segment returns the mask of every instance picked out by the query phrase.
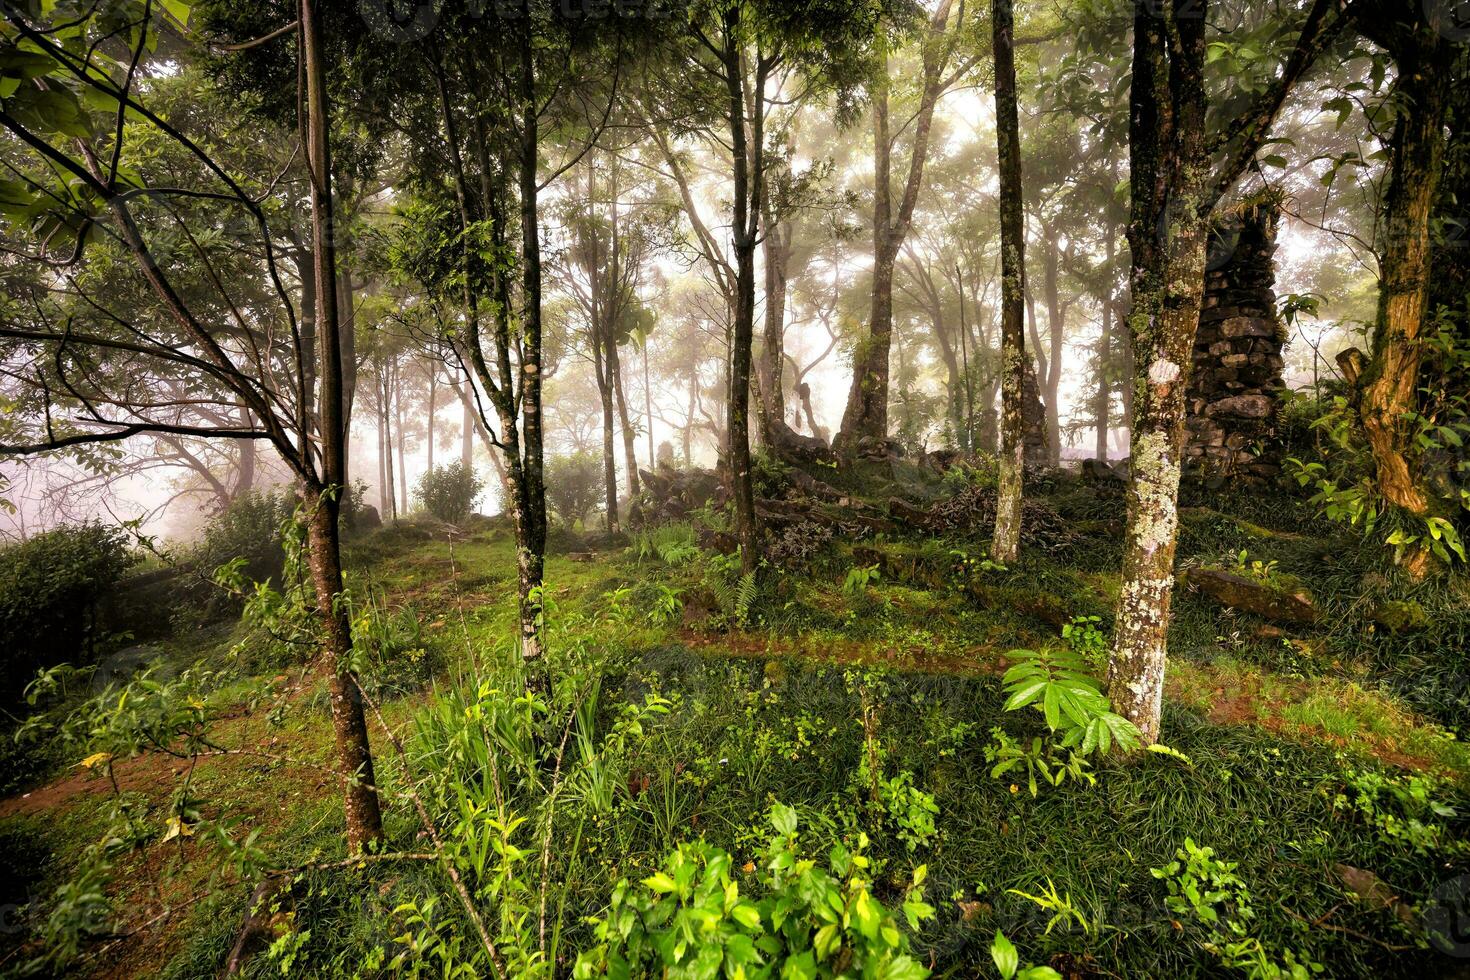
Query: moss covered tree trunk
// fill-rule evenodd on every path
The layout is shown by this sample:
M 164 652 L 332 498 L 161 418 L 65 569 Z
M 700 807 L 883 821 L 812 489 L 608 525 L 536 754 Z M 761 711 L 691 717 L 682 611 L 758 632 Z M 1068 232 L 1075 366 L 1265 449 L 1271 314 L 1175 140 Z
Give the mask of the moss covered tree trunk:
M 1445 75 L 1449 65 L 1444 43 L 1431 33 L 1399 26 L 1383 41 L 1391 45 L 1400 74 L 1396 90 L 1402 106 L 1391 138 L 1390 181 L 1380 208 L 1385 220 L 1381 254 L 1381 281 L 1375 328 L 1373 355 L 1359 382 L 1358 410 L 1375 465 L 1378 487 L 1388 501 L 1420 517 L 1430 514 L 1431 500 L 1417 465 L 1411 416 L 1419 406 L 1421 331 L 1429 311 L 1431 233 L 1430 220 L 1436 202 L 1444 159 L 1449 90 Z M 1382 33 L 1369 24 L 1368 33 L 1376 39 Z
M 1205 139 L 1206 99 L 1202 76 L 1205 53 L 1205 0 L 1161 6 L 1154 0 L 1136 0 L 1130 115 L 1130 223 L 1132 305 L 1128 320 L 1136 368 L 1131 439 L 1132 463 L 1122 580 L 1107 687 L 1114 709 L 1136 725 L 1147 745 L 1159 737 L 1178 515 L 1177 502 L 1185 429 L 1187 390 L 1202 296 L 1209 213 L 1213 202 L 1209 193 Z M 1167 36 L 1171 26 L 1177 33 L 1172 43 Z
M 1025 287 L 1023 207 L 1011 0 L 993 0 L 993 45 L 996 77 L 995 92 L 1000 189 L 1002 266 L 1002 424 L 998 495 L 991 558 L 1008 563 L 1018 558 L 1023 504 L 1024 442 L 1022 391 L 1024 376 L 1024 291 Z

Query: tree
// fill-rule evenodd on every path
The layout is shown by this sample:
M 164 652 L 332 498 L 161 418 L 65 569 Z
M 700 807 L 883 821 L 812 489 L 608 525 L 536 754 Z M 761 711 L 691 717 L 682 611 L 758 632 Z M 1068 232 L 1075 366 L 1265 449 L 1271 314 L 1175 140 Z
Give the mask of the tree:
M 1379 260 L 1381 285 L 1374 327 L 1372 357 L 1364 366 L 1355 350 L 1343 358 L 1356 391 L 1355 407 L 1375 464 L 1377 489 L 1388 502 L 1419 518 L 1431 516 L 1435 506 L 1419 463 L 1414 420 L 1419 407 L 1423 350 L 1420 334 L 1431 315 L 1428 300 L 1432 279 L 1432 223 L 1447 146 L 1445 131 L 1451 105 L 1451 90 L 1445 81 L 1455 63 L 1465 64 L 1464 46 L 1453 43 L 1433 18 L 1451 16 L 1449 7 L 1417 6 L 1408 11 L 1400 5 L 1369 1 L 1351 4 L 1350 14 L 1363 34 L 1390 54 L 1396 67 L 1394 127 L 1388 139 L 1388 186 L 1379 207 L 1384 218 Z
M 833 92 L 841 108 L 870 69 L 870 56 L 880 27 L 894 21 L 896 10 L 888 3 L 859 6 L 828 0 L 694 0 L 687 9 L 687 28 L 680 51 L 690 74 L 714 82 L 712 87 L 694 94 L 710 101 L 689 103 L 687 93 L 663 93 L 666 104 L 685 104 L 684 118 L 696 120 L 712 136 L 716 107 L 730 159 L 731 260 L 710 263 L 730 305 L 730 339 L 727 378 L 727 466 L 735 509 L 735 527 L 745 573 L 755 572 L 758 558 L 758 531 L 751 472 L 749 412 L 755 309 L 755 253 L 759 244 L 766 186 L 768 89 L 777 72 L 788 66 L 801 81 Z M 724 255 L 709 230 L 696 228 L 707 255 Z M 673 164 L 678 159 L 665 140 L 664 155 Z M 689 182 L 678 181 L 688 206 Z M 688 207 L 692 220 L 697 217 L 696 209 Z
M 1186 399 L 1202 297 L 1210 214 L 1265 143 L 1285 98 L 1341 24 L 1331 0 L 1314 0 L 1291 54 L 1274 80 L 1248 99 L 1244 110 L 1208 127 L 1205 77 L 1207 1 L 1135 0 L 1133 15 L 1133 52 L 1129 126 L 1131 307 L 1128 317 L 1135 368 L 1131 439 L 1132 459 L 1122 580 L 1107 685 L 1115 710 L 1136 725 L 1147 743 L 1158 740 L 1178 521 L 1177 503 L 1185 429 Z M 1221 163 L 1211 166 L 1211 131 L 1218 133 Z
M 908 233 L 922 184 L 935 108 L 940 97 L 973 66 L 974 58 L 967 58 L 956 71 L 948 69 L 964 24 L 964 3 L 951 23 L 952 0 L 940 0 L 931 16 L 922 43 L 922 65 L 918 107 L 912 122 L 914 132 L 903 193 L 894 207 L 891 178 L 894 137 L 889 120 L 889 74 L 886 50 L 880 47 L 880 61 L 872 88 L 872 106 L 874 149 L 873 278 L 870 320 L 867 335 L 854 357 L 853 376 L 837 444 L 840 451 L 850 450 L 860 438 L 886 438 L 890 356 L 893 320 L 893 272 L 899 252 Z
M 1026 282 L 1024 252 L 1025 246 L 1012 10 L 1010 0 L 993 0 L 993 42 L 996 77 L 995 93 L 1000 184 L 1002 288 L 1002 446 L 1000 457 L 998 494 L 991 555 L 996 561 L 1011 562 L 1018 558 L 1022 518 L 1024 457 L 1022 398 L 1025 364 L 1023 323 Z
M 344 779 L 348 846 L 354 853 L 382 838 L 381 815 L 360 689 L 349 668 L 353 640 L 345 602 L 338 539 L 347 450 L 335 256 L 332 240 L 330 111 L 321 59 L 322 36 L 314 0 L 300 0 L 294 32 L 301 58 L 301 144 L 306 160 L 318 342 L 309 347 L 281 272 L 275 232 L 256 194 L 197 143 L 152 109 L 143 99 L 139 71 L 159 32 L 183 27 L 146 2 L 115 5 L 104 20 L 95 8 L 82 17 L 53 12 L 56 22 L 30 17 L 10 5 L 4 9 L 9 29 L 27 48 L 10 47 L 4 56 L 26 60 L 26 79 L 0 109 L 0 124 L 22 148 L 27 166 L 7 188 L 7 201 L 23 203 L 42 243 L 70 242 L 57 264 L 76 292 L 64 293 L 31 324 L 0 327 L 8 359 L 48 359 L 65 394 L 32 419 L 33 441 L 2 447 L 7 454 L 78 452 L 148 433 L 269 442 L 297 479 L 308 521 L 309 557 L 339 765 Z M 180 422 L 113 387 L 133 376 L 167 374 L 182 367 L 195 372 L 199 388 L 191 397 L 227 407 L 229 423 Z M 271 306 L 242 306 L 214 266 L 209 244 L 220 225 L 256 239 L 264 254 L 262 291 Z M 150 305 L 136 312 L 112 310 L 98 300 L 79 273 L 124 257 L 132 261 L 131 281 L 144 287 Z M 150 170 L 148 154 L 131 152 L 147 144 L 165 145 L 193 164 L 182 186 L 176 172 Z M 65 314 L 71 305 L 104 312 L 83 332 Z M 124 57 L 103 55 L 103 39 L 127 39 Z M 93 373 L 92 365 L 125 362 L 122 373 Z M 192 264 L 168 258 L 176 248 L 192 257 Z M 255 329 L 257 319 L 271 321 L 271 329 Z

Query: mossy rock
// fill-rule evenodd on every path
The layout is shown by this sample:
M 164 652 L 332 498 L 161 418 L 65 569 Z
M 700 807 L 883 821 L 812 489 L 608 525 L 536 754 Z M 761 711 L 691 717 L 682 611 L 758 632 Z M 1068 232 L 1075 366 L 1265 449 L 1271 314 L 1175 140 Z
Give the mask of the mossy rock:
M 1430 616 L 1419 602 L 1411 600 L 1406 601 L 1392 600 L 1380 603 L 1370 612 L 1370 618 L 1377 624 L 1394 633 L 1410 632 L 1423 629 L 1430 625 Z
M 1273 584 L 1217 568 L 1194 567 L 1187 572 L 1186 577 L 1190 585 L 1207 594 L 1226 607 L 1248 612 L 1272 621 L 1305 625 L 1315 623 L 1319 615 L 1311 595 L 1293 580 Z

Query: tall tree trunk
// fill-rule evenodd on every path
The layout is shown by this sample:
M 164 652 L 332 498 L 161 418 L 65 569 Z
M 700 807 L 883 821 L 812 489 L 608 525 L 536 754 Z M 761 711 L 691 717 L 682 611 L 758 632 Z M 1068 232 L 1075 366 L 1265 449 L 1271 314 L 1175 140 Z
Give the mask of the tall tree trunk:
M 889 123 L 888 70 L 886 55 L 880 60 L 873 89 L 874 165 L 874 257 L 869 332 L 854 354 L 854 373 L 839 434 L 833 445 L 846 453 L 863 437 L 886 438 L 893 307 L 893 271 L 897 254 L 907 236 L 921 186 L 928 151 L 934 111 L 946 81 L 944 75 L 953 46 L 946 34 L 951 8 L 951 0 L 940 0 L 928 24 L 923 55 L 923 82 L 918 109 L 913 120 L 914 135 L 904 191 L 896 209 L 892 206 L 891 173 L 892 142 Z
M 1046 370 L 1047 440 L 1048 463 L 1054 467 L 1060 465 L 1061 436 L 1059 396 L 1062 364 L 1064 353 L 1064 330 L 1065 312 L 1060 301 L 1059 280 L 1059 256 L 1056 235 L 1043 225 L 1047 242 L 1043 252 L 1044 284 L 1050 339 Z
M 431 368 L 429 378 L 428 400 L 426 418 L 426 473 L 432 473 L 434 469 L 435 435 L 435 417 L 437 406 L 437 385 L 438 379 L 437 368 Z
M 648 351 L 648 341 L 645 336 L 641 349 L 642 368 L 644 392 L 644 424 L 646 428 L 647 443 L 649 460 L 649 469 L 653 470 L 657 464 L 654 440 L 652 403 Z
M 522 657 L 527 661 L 537 661 L 542 654 L 540 593 L 543 581 L 547 525 L 544 477 L 542 395 L 542 277 L 538 206 L 539 126 L 530 4 L 523 0 L 522 13 L 526 31 L 521 69 L 520 191 L 522 242 L 522 325 L 521 404 L 524 448 L 517 506 L 519 601 Z
M 636 452 L 636 433 L 632 425 L 626 402 L 626 396 L 620 356 L 614 343 L 611 347 L 609 364 L 613 391 L 621 430 L 631 503 L 629 518 L 631 523 L 635 520 L 631 509 L 636 506 L 636 499 L 640 490 Z
M 403 408 L 403 380 L 400 366 L 395 362 L 394 377 L 394 426 L 396 434 L 397 450 L 398 483 L 401 505 L 399 512 L 406 515 L 412 513 L 412 507 L 406 469 L 407 447 Z
M 353 642 L 347 608 L 338 598 L 343 589 L 339 544 L 339 515 L 348 454 L 335 258 L 332 234 L 331 164 L 325 75 L 320 55 L 320 38 L 314 0 L 300 0 L 300 27 L 307 95 L 307 159 L 311 174 L 312 229 L 321 345 L 319 431 L 324 486 L 308 486 L 306 505 L 310 508 L 309 559 L 323 634 L 323 654 L 329 673 L 329 692 L 338 762 L 346 782 L 345 804 L 348 851 L 355 854 L 383 839 L 382 820 L 361 692 L 348 668 Z
M 1177 503 L 1193 347 L 1201 305 L 1210 207 L 1205 139 L 1206 98 L 1203 83 L 1206 0 L 1191 0 L 1188 9 L 1161 15 L 1156 0 L 1135 0 L 1133 73 L 1130 97 L 1131 270 L 1132 304 L 1129 321 L 1137 375 L 1131 438 L 1132 457 L 1123 571 L 1107 688 L 1115 710 L 1138 727 L 1145 743 L 1157 742 L 1159 734 L 1178 517 Z M 1172 18 L 1178 42 L 1167 41 L 1166 16 Z
M 775 423 L 784 423 L 785 404 L 782 383 L 783 370 L 785 311 L 788 284 L 787 273 L 792 231 L 789 219 L 773 223 L 768 207 L 766 229 L 762 241 L 765 264 L 765 308 L 759 372 L 760 404 L 760 419 L 765 442 L 772 443 L 771 429 Z
M 232 493 L 232 499 L 252 492 L 254 488 L 258 455 L 258 450 L 254 440 L 245 439 L 239 441 L 236 472 L 237 476 Z M 248 408 L 241 404 L 240 411 L 242 423 L 247 426 L 251 423 L 252 415 Z
M 607 353 L 610 344 L 605 336 L 605 328 L 599 323 L 593 323 L 594 371 L 601 405 L 602 423 L 603 470 L 605 497 L 605 526 L 609 533 L 620 532 L 619 494 L 617 476 L 614 405 L 611 366 Z
M 1109 457 L 1108 441 L 1110 425 L 1111 391 L 1109 372 L 1113 340 L 1113 299 L 1111 284 L 1102 303 L 1101 327 L 1097 357 L 1096 392 L 1094 404 L 1094 414 L 1096 426 L 1095 456 L 1098 460 L 1106 462 Z M 1107 240 L 1105 266 L 1110 276 L 1116 253 L 1116 243 L 1114 231 L 1110 226 Z
M 1375 325 L 1373 356 L 1358 382 L 1358 410 L 1375 464 L 1378 488 L 1389 502 L 1420 517 L 1430 515 L 1431 500 L 1418 470 L 1411 418 L 1417 407 L 1422 352 L 1420 334 L 1428 312 L 1427 299 L 1430 283 L 1430 220 L 1437 197 L 1445 150 L 1444 130 L 1448 108 L 1447 60 L 1436 53 L 1445 46 L 1438 42 L 1426 51 L 1417 48 L 1398 54 L 1398 94 L 1404 104 L 1392 134 L 1389 184 L 1381 208 L 1388 229 L 1383 238 L 1379 300 Z
M 696 415 L 698 410 L 700 391 L 700 381 L 698 371 L 698 365 L 697 361 L 691 364 L 689 390 L 689 396 L 686 425 L 682 428 L 681 439 L 683 456 L 685 467 L 693 467 L 692 446 Z
M 474 431 L 479 423 L 479 417 L 474 407 L 473 398 L 468 391 L 461 390 L 460 395 L 462 403 L 462 422 L 460 456 L 462 465 L 468 470 L 472 467 L 474 456 Z M 467 388 L 471 383 L 467 378 L 463 385 Z M 492 454 L 496 451 L 491 447 Z
M 999 169 L 1002 252 L 1002 449 L 999 459 L 998 495 L 991 556 L 998 562 L 1013 562 L 1019 554 L 1023 502 L 1024 430 L 1022 414 L 1022 388 L 1024 377 L 1024 346 L 1025 240 L 1011 0 L 993 0 L 993 44 L 996 78 L 995 94 Z
M 763 134 L 764 68 L 758 66 L 751 137 L 747 140 L 743 90 L 745 86 L 739 6 L 731 6 L 724 16 L 724 40 L 723 65 L 728 97 L 728 117 L 732 149 L 733 247 L 736 259 L 736 296 L 729 359 L 727 403 L 728 465 L 736 515 L 736 537 L 740 544 L 742 572 L 753 573 L 757 565 L 758 532 L 754 501 L 749 434 L 750 381 L 754 327 L 754 254 L 757 242 L 757 217 L 760 212 L 761 163 Z

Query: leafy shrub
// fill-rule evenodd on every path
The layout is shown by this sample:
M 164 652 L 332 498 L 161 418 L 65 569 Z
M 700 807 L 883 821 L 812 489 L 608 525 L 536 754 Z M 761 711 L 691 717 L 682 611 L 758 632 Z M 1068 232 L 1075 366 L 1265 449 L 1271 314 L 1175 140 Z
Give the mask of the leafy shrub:
M 992 742 L 984 749 L 993 779 L 1024 766 L 1031 795 L 1037 796 L 1041 781 L 1057 787 L 1068 779 L 1096 782 L 1089 770 L 1088 756 L 1107 753 L 1114 745 L 1126 752 L 1140 747 L 1139 731 L 1125 718 L 1113 712 L 1099 682 L 1090 674 L 1086 654 L 1101 641 L 1092 622 L 1075 619 L 1067 636 L 1074 650 L 1012 650 L 1008 656 L 1017 661 L 1002 677 L 1008 696 L 1004 709 L 1015 712 L 1031 706 L 1042 715 L 1051 738 L 1033 737 L 1028 748 L 999 728 L 992 729 Z
M 547 461 L 545 471 L 545 492 L 548 505 L 556 518 L 569 527 L 585 522 L 587 516 L 601 502 L 604 491 L 603 461 L 600 457 L 588 451 L 580 451 L 569 455 L 553 457 Z
M 436 467 L 422 476 L 416 489 L 416 494 L 430 515 L 439 520 L 449 523 L 459 523 L 470 515 L 476 500 L 484 488 L 484 483 L 475 473 L 472 467 L 467 466 L 459 459 L 445 466 Z
M 828 869 L 798 855 L 796 812 L 778 803 L 769 814 L 774 831 L 762 860 L 747 868 L 759 898 L 743 896 L 741 884 L 732 877 L 734 861 L 729 853 L 705 842 L 682 844 L 666 856 L 661 869 L 635 886 L 624 878 L 614 889 L 607 914 L 596 926 L 597 946 L 579 956 L 573 975 L 580 980 L 598 977 L 659 976 L 829 977 L 857 976 L 912 980 L 929 976 L 929 970 L 910 954 L 908 939 L 895 914 L 873 897 L 867 878 L 866 837 L 860 837 L 854 850 L 835 844 L 828 854 Z M 921 898 L 926 868 L 918 867 L 900 910 L 913 930 L 935 913 Z
M 182 553 L 180 563 L 190 567 L 193 573 L 182 588 L 193 604 L 211 616 L 238 613 L 240 606 L 238 599 L 220 588 L 213 578 L 217 569 L 236 561 L 242 577 L 255 582 L 266 582 L 280 578 L 283 566 L 283 542 L 282 527 L 291 521 L 296 504 L 295 497 L 285 490 L 243 493 L 207 522 L 197 543 Z
M 102 628 L 100 617 L 103 601 L 126 570 L 138 561 L 123 530 L 97 522 L 62 526 L 0 551 L 0 636 L 5 637 L 4 680 L 0 682 L 0 702 L 13 703 L 36 670 L 94 655 Z

